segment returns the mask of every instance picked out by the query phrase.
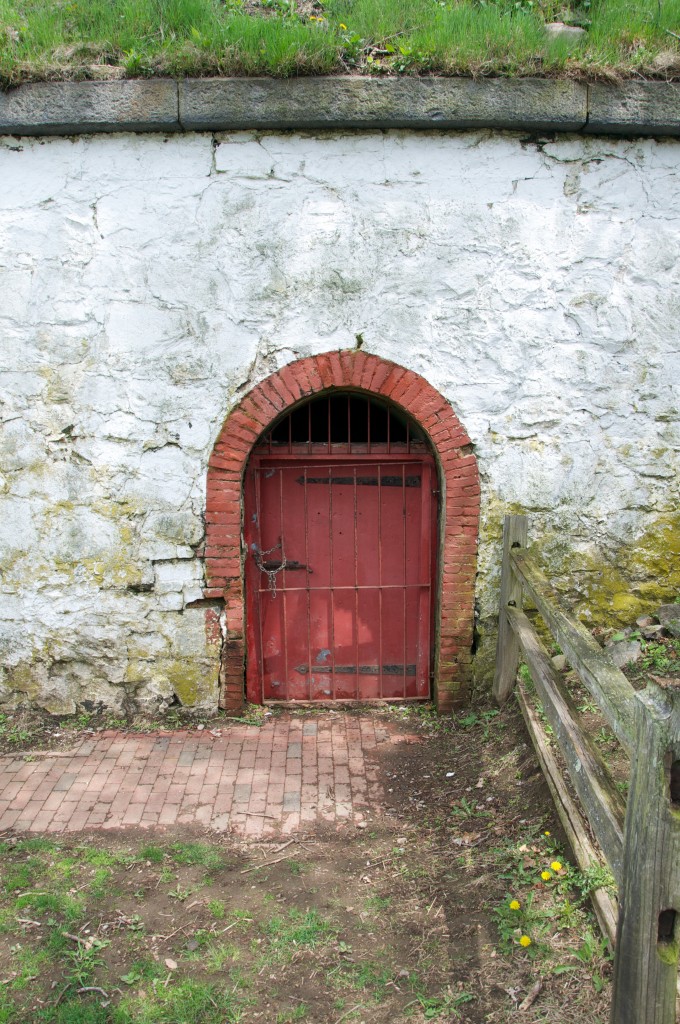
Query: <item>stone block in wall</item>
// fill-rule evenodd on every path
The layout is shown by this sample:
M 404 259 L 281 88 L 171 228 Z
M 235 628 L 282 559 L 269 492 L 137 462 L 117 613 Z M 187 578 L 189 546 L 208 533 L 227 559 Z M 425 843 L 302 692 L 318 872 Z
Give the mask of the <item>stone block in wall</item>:
M 111 82 L 60 82 L 27 84 L 0 94 L 0 132 L 9 134 L 18 133 L 23 135 L 68 134 L 93 131 L 171 131 L 179 128 L 177 113 L 177 87 L 175 81 L 158 79 L 151 81 L 130 80 Z
M 589 87 L 588 121 L 584 131 L 592 133 L 631 135 L 680 135 L 680 83 L 652 82 L 626 82 L 615 85 L 603 83 L 595 83 Z
M 202 580 L 202 565 L 194 558 L 193 560 L 174 560 L 157 562 L 154 566 L 155 576 L 155 590 L 159 595 L 172 594 L 182 594 L 184 588 L 199 584 Z
M 579 130 L 587 121 L 586 86 L 570 81 L 486 79 L 479 81 L 461 78 L 310 78 L 287 79 L 192 79 L 179 82 L 179 108 L 182 127 L 187 130 L 279 129 L 346 128 L 497 128 L 543 130 Z

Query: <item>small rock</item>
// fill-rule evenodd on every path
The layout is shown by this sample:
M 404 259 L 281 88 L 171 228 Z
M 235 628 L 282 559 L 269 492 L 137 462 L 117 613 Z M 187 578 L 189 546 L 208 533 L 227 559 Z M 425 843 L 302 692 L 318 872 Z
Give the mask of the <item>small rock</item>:
M 572 41 L 580 41 L 586 34 L 585 30 L 581 28 L 572 26 L 568 26 L 562 22 L 553 22 L 545 25 L 545 31 L 552 39 L 564 39 Z
M 553 665 L 558 672 L 562 672 L 566 670 L 567 664 L 567 659 L 563 654 L 559 654 L 552 657 L 552 661 Z
M 660 624 L 654 624 L 641 629 L 641 635 L 646 639 L 653 639 L 659 636 L 663 636 L 665 632 L 665 627 Z
M 447 772 L 445 777 L 448 778 L 452 778 L 455 774 L 454 770 L 449 772 Z
M 356 823 L 356 827 L 359 829 L 363 829 L 367 828 L 367 824 L 365 821 L 361 821 Z
M 165 966 L 171 971 L 177 970 L 177 962 L 170 958 L 165 958 Z
M 656 619 L 652 616 L 647 615 L 645 616 L 639 616 L 636 620 L 636 626 L 642 629 L 655 625 Z
M 624 641 L 613 644 L 608 648 L 608 652 L 615 665 L 620 668 L 624 666 L 638 661 L 641 655 L 641 644 L 637 641 Z
M 204 730 L 205 728 L 205 727 L 204 723 L 199 723 L 197 726 L 197 730 L 200 731 Z
M 675 620 L 671 620 L 665 624 L 665 628 L 668 633 L 672 636 L 676 638 L 680 638 L 680 618 Z
M 669 622 L 676 621 L 680 621 L 680 604 L 674 603 L 676 604 L 667 604 L 660 606 L 657 612 L 657 617 L 660 623 L 667 626 Z

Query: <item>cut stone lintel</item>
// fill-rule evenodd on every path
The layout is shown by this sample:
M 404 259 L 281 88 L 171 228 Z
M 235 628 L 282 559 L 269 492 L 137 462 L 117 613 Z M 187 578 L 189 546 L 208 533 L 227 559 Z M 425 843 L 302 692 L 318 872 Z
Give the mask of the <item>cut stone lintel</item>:
M 669 136 L 680 135 L 680 83 L 626 82 L 618 86 L 543 79 L 483 79 L 419 77 L 379 79 L 347 76 L 286 79 L 260 78 L 123 80 L 107 82 L 58 82 L 26 84 L 0 94 L 0 135 L 66 135 L 101 132 L 148 132 L 258 130 L 419 129 L 481 129 L 574 132 L 583 131 L 596 134 Z
M 481 81 L 461 78 L 401 78 L 383 79 L 330 77 L 282 80 L 269 79 L 187 80 L 179 83 L 179 106 L 182 125 L 186 130 L 216 130 L 249 128 L 274 129 L 394 128 L 473 129 L 481 128 L 574 131 L 583 127 L 587 119 L 587 91 L 584 85 L 567 81 L 489 79 Z

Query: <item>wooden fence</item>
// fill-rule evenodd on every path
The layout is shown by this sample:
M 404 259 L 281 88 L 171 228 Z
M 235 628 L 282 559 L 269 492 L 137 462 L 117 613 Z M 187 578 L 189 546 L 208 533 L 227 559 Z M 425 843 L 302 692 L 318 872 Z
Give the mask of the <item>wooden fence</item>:
M 643 692 L 637 692 L 587 630 L 561 608 L 557 593 L 527 552 L 527 517 L 515 515 L 505 519 L 499 627 L 494 696 L 502 704 L 516 687 L 523 714 L 574 853 L 582 870 L 606 859 L 618 886 L 618 903 L 602 888 L 592 895 L 599 922 L 615 949 L 611 1024 L 675 1024 L 680 938 L 680 686 L 664 688 L 651 681 Z M 573 669 L 594 698 L 611 729 L 630 756 L 631 770 L 627 804 L 617 789 L 595 743 L 581 728 L 576 709 L 536 630 L 522 609 L 524 594 L 537 609 Z M 526 664 L 569 773 L 578 802 L 572 798 L 531 698 L 517 677 L 520 655 Z M 590 841 L 589 830 L 596 837 L 600 850 Z

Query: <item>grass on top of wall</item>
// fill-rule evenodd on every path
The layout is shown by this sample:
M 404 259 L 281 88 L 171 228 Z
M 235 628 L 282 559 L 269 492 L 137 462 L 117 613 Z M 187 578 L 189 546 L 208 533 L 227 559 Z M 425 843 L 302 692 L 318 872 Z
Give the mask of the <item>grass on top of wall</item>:
M 6 86 L 24 81 L 159 76 L 361 74 L 380 76 L 402 74 L 538 76 L 607 79 L 638 77 L 680 80 L 680 0 L 381 0 L 0 0 L 0 84 Z M 556 20 L 585 29 L 585 34 L 573 40 L 551 39 L 543 26 Z

